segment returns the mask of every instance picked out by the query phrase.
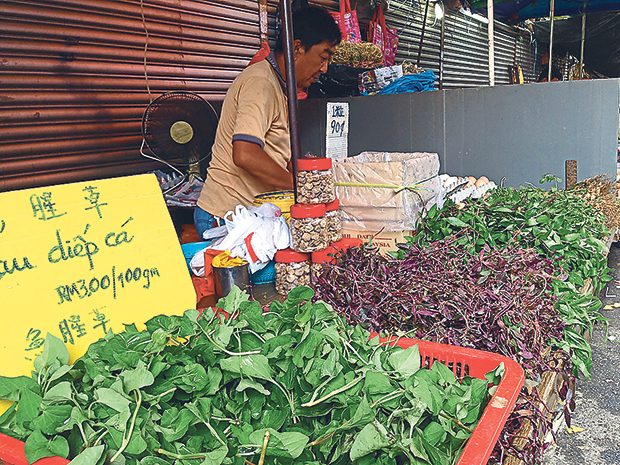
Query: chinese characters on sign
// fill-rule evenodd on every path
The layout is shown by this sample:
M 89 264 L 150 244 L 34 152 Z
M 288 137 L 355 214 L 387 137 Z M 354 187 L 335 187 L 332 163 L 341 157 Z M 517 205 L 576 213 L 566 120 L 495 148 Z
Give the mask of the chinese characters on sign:
M 337 159 L 346 158 L 348 155 L 348 138 L 349 116 L 349 104 L 346 102 L 327 102 L 327 116 L 326 139 L 326 156 L 330 158 Z
M 71 362 L 84 353 L 89 345 L 108 333 L 122 330 L 125 324 L 141 325 L 156 314 L 181 314 L 189 308 L 195 308 L 195 294 L 180 246 L 155 175 L 140 175 L 119 178 L 0 193 L 0 298 L 3 304 L 0 308 L 0 338 L 4 341 L 0 348 L 0 376 L 30 375 L 34 359 L 42 353 L 48 332 L 67 344 Z M 0 414 L 8 406 L 0 400 Z

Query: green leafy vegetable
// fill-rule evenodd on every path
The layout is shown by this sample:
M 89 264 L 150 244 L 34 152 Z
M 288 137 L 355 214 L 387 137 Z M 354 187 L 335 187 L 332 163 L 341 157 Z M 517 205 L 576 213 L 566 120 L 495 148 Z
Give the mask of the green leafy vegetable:
M 418 347 L 389 347 L 360 327 L 349 326 L 323 302 L 311 303 L 313 292 L 310 288 L 296 288 L 284 303 L 275 302 L 266 313 L 237 289 L 217 304 L 232 316 L 227 318 L 207 308 L 199 319 L 195 310 L 180 316 L 157 316 L 146 323 L 146 331 L 138 331 L 133 324 L 117 335 L 111 334 L 90 346 L 86 354 L 69 367 L 61 342 L 49 335 L 33 381 L 23 378 L 0 378 L 0 394 L 18 404 L 0 419 L 0 431 L 24 440 L 28 462 L 51 455 L 73 458 L 73 465 L 120 463 L 131 465 L 241 465 L 258 462 L 267 431 L 266 462 L 273 465 L 308 464 L 343 464 L 454 463 L 491 396 L 486 382 L 467 377 L 457 381 L 451 370 L 435 361 L 432 369 L 422 368 Z M 477 380 L 482 384 L 478 390 L 472 388 Z

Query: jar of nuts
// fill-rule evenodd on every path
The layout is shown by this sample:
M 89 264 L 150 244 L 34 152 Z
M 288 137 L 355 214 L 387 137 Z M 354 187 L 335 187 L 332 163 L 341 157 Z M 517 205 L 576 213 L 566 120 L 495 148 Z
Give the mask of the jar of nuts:
M 308 205 L 296 204 L 290 207 L 291 218 L 289 223 L 291 238 L 291 248 L 298 252 L 309 253 L 325 249 L 328 245 L 327 219 L 325 216 L 326 212 L 326 208 L 324 204 Z
M 327 263 L 333 263 L 335 260 L 335 256 L 340 250 L 332 245 L 329 245 L 325 250 L 311 253 L 311 282 L 314 283 L 320 275 L 323 269 L 323 265 Z
M 339 208 L 339 199 L 335 199 L 334 201 L 326 204 L 326 213 L 328 233 L 328 240 L 330 243 L 338 241 L 342 239 L 342 226 Z
M 298 286 L 306 286 L 310 285 L 310 255 L 303 253 L 299 253 L 289 248 L 284 250 L 279 250 L 275 255 L 276 291 L 281 295 L 286 296 L 293 289 Z
M 328 203 L 335 200 L 334 178 L 333 174 L 331 158 L 304 158 L 297 161 L 297 202 L 304 204 L 315 204 Z

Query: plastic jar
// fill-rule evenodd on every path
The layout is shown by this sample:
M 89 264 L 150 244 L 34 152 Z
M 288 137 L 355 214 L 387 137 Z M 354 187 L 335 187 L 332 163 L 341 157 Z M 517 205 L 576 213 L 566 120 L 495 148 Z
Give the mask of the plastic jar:
M 303 204 L 315 204 L 328 203 L 335 200 L 334 178 L 333 174 L 331 158 L 307 158 L 305 159 L 299 159 L 297 163 L 297 202 Z
M 278 294 L 285 296 L 293 289 L 298 286 L 310 286 L 310 258 L 309 254 L 296 252 L 290 248 L 278 251 L 275 255 L 275 267 L 276 279 L 275 284 Z
M 328 241 L 331 243 L 336 242 L 342 239 L 342 224 L 340 215 L 339 204 L 339 199 L 336 198 L 335 200 L 327 204 L 326 205 L 326 213 L 328 233 Z
M 325 204 L 309 205 L 296 204 L 290 207 L 291 218 L 289 223 L 291 236 L 291 248 L 297 252 L 309 253 L 325 249 L 329 244 L 328 239 L 326 209 Z
M 311 282 L 314 283 L 322 271 L 324 263 L 333 263 L 335 260 L 335 255 L 340 251 L 336 248 L 332 244 L 325 249 L 321 251 L 311 253 Z

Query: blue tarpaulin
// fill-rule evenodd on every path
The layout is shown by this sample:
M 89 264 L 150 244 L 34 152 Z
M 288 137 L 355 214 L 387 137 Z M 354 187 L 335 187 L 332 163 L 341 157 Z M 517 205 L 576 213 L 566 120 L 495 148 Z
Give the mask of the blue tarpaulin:
M 410 74 L 404 75 L 395 81 L 389 84 L 378 92 L 379 95 L 418 92 L 434 90 L 434 84 L 436 80 L 436 76 L 432 70 L 428 70 L 421 73 Z

